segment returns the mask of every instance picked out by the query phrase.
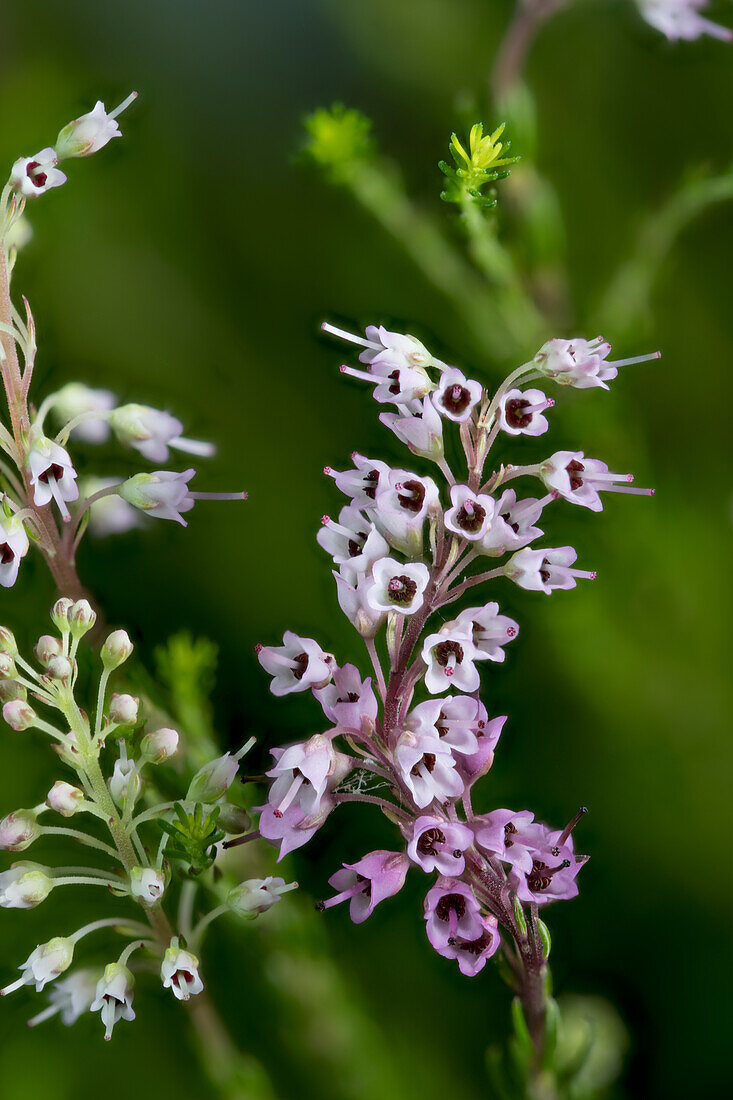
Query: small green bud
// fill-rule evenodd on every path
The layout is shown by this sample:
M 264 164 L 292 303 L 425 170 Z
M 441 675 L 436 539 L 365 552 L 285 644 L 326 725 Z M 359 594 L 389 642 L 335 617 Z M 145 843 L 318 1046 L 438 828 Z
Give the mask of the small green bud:
M 14 635 L 7 627 L 0 627 L 0 653 L 14 657 L 18 654 L 18 649 Z
M 124 663 L 129 658 L 134 648 L 127 633 L 123 630 L 117 630 L 108 636 L 101 650 L 101 657 L 104 667 L 109 670 L 115 669 Z
M 243 809 L 231 803 L 225 802 L 221 804 L 220 812 L 217 821 L 222 830 L 229 835 L 239 835 L 248 831 L 251 826 L 251 820 L 247 812 Z
M 153 764 L 160 764 L 174 754 L 178 749 L 179 735 L 174 729 L 162 728 L 144 736 L 141 741 L 141 758 Z
M 70 598 L 62 597 L 54 605 L 51 611 L 51 618 L 55 626 L 63 633 L 69 632 L 69 611 L 73 606 L 73 602 Z
M 37 716 L 34 710 L 28 703 L 21 699 L 15 699 L 4 703 L 2 710 L 4 720 L 13 729 L 17 731 L 22 731 L 35 726 L 37 722 Z
M 96 621 L 97 617 L 96 613 L 85 598 L 74 603 L 69 611 L 68 615 L 69 623 L 72 635 L 76 637 L 81 637 L 93 627 Z
M 186 797 L 187 801 L 207 803 L 215 802 L 224 795 L 235 779 L 239 766 L 238 760 L 232 757 L 230 753 L 226 754 L 208 763 L 197 772 L 191 783 Z

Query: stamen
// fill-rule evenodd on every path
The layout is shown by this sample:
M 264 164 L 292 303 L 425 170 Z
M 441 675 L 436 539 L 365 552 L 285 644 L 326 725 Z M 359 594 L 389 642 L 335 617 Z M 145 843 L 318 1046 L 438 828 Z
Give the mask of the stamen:
M 137 98 L 138 94 L 136 91 L 132 91 L 123 102 L 108 115 L 111 119 L 115 118 L 130 106 L 133 101 Z
M 319 911 L 323 911 L 333 906 L 350 899 L 356 895 L 363 892 L 369 885 L 369 880 L 364 878 L 359 878 L 355 885 L 326 900 L 317 902 L 315 907 Z
M 183 452 L 192 454 L 203 457 L 210 457 L 214 455 L 216 451 L 215 445 L 208 442 L 189 439 L 185 437 L 180 437 L 170 442 L 170 446 Z
M 275 817 L 282 817 L 284 813 L 292 803 L 304 782 L 304 778 L 302 774 L 296 774 L 286 794 L 274 812 Z
M 575 827 L 582 818 L 587 814 L 588 810 L 586 806 L 581 806 L 576 814 L 566 826 L 562 832 L 558 841 L 561 846 L 565 843 Z
M 191 491 L 186 495 L 195 500 L 213 500 L 217 501 L 240 500 L 248 500 L 248 492 L 246 491 L 228 493 L 228 492 L 221 493 L 217 492 L 197 492 Z
M 321 325 L 322 331 L 347 341 L 364 347 L 369 349 L 380 350 L 382 345 L 368 340 L 338 328 L 324 321 Z
M 49 475 L 47 482 L 53 497 L 58 507 L 64 522 L 69 522 L 71 518 L 68 508 L 65 501 L 62 496 L 55 477 Z
M 372 384 L 377 385 L 385 381 L 384 377 L 362 370 L 356 369 L 347 365 L 343 365 L 339 368 L 341 373 L 347 374 L 356 378 Z
M 632 365 L 661 358 L 661 351 L 657 350 L 655 352 L 625 359 L 613 361 L 607 361 L 607 365 L 617 368 L 624 366 Z
M 584 579 L 591 579 L 595 580 L 597 577 L 597 571 L 588 571 L 569 568 L 567 571 L 571 576 Z
M 654 496 L 655 494 L 655 489 L 649 488 L 632 487 L 627 485 L 617 485 L 608 485 L 603 487 L 603 491 L 618 492 L 628 494 Z

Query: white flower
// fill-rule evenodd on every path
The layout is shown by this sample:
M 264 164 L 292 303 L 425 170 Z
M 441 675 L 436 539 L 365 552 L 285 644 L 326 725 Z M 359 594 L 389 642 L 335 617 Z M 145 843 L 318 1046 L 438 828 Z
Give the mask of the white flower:
M 496 504 L 493 498 L 485 494 L 477 494 L 464 485 L 453 485 L 450 491 L 452 507 L 445 512 L 444 521 L 447 529 L 470 541 L 481 541 L 492 522 Z
M 322 519 L 322 528 L 316 536 L 319 545 L 331 555 L 335 563 L 341 567 L 342 574 L 352 583 L 356 583 L 360 574 L 368 573 L 375 561 L 389 553 L 389 546 L 372 522 L 366 518 L 361 510 L 348 504 L 340 510 L 338 524 L 325 515 Z
M 19 158 L 12 167 L 9 181 L 11 188 L 27 198 L 36 197 L 51 189 L 59 186 L 66 182 L 66 175 L 57 168 L 58 158 L 53 148 L 47 147 L 34 156 Z
M 463 783 L 455 767 L 455 763 L 449 746 L 441 741 L 439 737 L 405 731 L 399 737 L 394 754 L 396 764 L 417 806 L 422 809 L 437 798 L 440 802 L 458 797 L 463 792 Z
M 314 639 L 302 638 L 290 631 L 285 631 L 283 638 L 283 645 L 277 647 L 260 646 L 257 650 L 258 659 L 263 668 L 273 677 L 270 689 L 273 694 L 278 696 L 301 691 L 314 687 L 322 687 L 331 680 L 333 658 L 324 652 Z
M 518 624 L 507 616 L 499 614 L 498 604 L 493 601 L 483 606 L 465 609 L 450 626 L 460 629 L 467 628 L 471 633 L 471 637 L 475 650 L 475 660 L 505 661 L 504 646 L 516 637 L 519 629 Z
M 611 473 L 605 463 L 599 460 L 586 458 L 582 452 L 558 451 L 539 465 L 540 475 L 546 486 L 570 502 L 586 507 L 595 512 L 602 511 L 603 505 L 599 494 L 603 491 L 611 491 L 634 494 L 653 495 L 653 490 L 641 489 L 628 485 L 633 479 L 633 475 Z
M 649 24 L 662 33 L 671 41 L 696 39 L 706 34 L 724 41 L 732 41 L 733 34 L 730 30 L 711 21 L 697 13 L 706 6 L 709 0 L 637 0 L 642 16 Z
M 571 547 L 534 550 L 524 549 L 513 555 L 504 567 L 505 575 L 520 587 L 530 590 L 542 591 L 549 595 L 554 588 L 569 589 L 576 587 L 576 578 L 595 579 L 596 572 L 580 570 L 571 567 L 577 557 L 576 551 Z
M 55 500 L 64 521 L 70 521 L 70 515 L 66 504 L 79 498 L 79 490 L 76 482 L 77 474 L 66 450 L 43 435 L 37 434 L 28 453 L 27 464 L 34 493 L 34 503 L 41 508 Z
M 506 552 L 520 549 L 543 535 L 543 531 L 534 525 L 549 502 L 556 498 L 556 494 L 552 493 L 541 499 L 531 498 L 517 501 L 514 489 L 506 489 L 497 503 L 493 519 L 480 543 L 480 552 L 489 556 L 498 557 Z
M 151 473 L 140 473 L 120 484 L 119 495 L 132 506 L 156 518 L 173 520 L 185 527 L 188 523 L 182 517 L 182 513 L 188 512 L 194 505 L 194 499 L 188 488 L 188 484 L 195 472 L 192 468 L 182 472 L 158 471 Z
M 165 890 L 165 876 L 151 867 L 135 867 L 131 869 L 129 877 L 131 894 L 146 906 L 151 906 L 161 899 Z
M 44 867 L 30 862 L 22 861 L 13 864 L 9 870 L 0 873 L 0 906 L 6 908 L 18 908 L 25 909 L 37 906 L 46 898 L 55 885 Z
M 59 418 L 64 424 L 81 415 L 87 417 L 72 429 L 69 437 L 89 443 L 103 443 L 109 438 L 110 430 L 105 415 L 115 407 L 117 397 L 108 389 L 95 389 L 79 382 L 70 382 L 52 396 L 54 409 Z M 100 414 L 98 417 L 88 414 Z
M 471 631 L 467 626 L 454 629 L 445 628 L 439 633 L 431 634 L 423 641 L 422 658 L 427 667 L 425 674 L 425 684 L 430 693 L 436 695 L 451 688 L 469 693 L 474 691 L 479 687 L 480 677 L 474 663 L 478 655 L 471 639 Z
M 100 972 L 99 968 L 81 968 L 57 982 L 48 992 L 49 1007 L 45 1009 L 28 1021 L 28 1026 L 33 1027 L 53 1016 L 60 1013 L 62 1021 L 65 1025 L 69 1026 L 76 1022 L 80 1016 L 89 1010 L 94 999 Z
M 371 577 L 365 575 L 359 578 L 356 587 L 348 582 L 345 577 L 334 571 L 333 575 L 337 585 L 337 598 L 342 611 L 359 633 L 365 638 L 373 638 L 379 629 L 385 617 L 385 613 L 375 611 L 368 602 L 368 593 L 372 583 Z
M 282 894 L 296 887 L 296 883 L 286 883 L 283 878 L 269 876 L 263 879 L 253 879 L 247 880 L 230 890 L 227 896 L 226 903 L 234 912 L 244 916 L 254 916 L 266 911 L 279 901 Z
M 59 159 L 88 156 L 101 149 L 113 138 L 122 136 L 116 118 L 138 95 L 133 91 L 113 112 L 107 112 L 102 101 L 97 101 L 93 109 L 70 123 L 60 131 L 57 138 L 56 149 Z
M 351 456 L 355 468 L 343 472 L 335 471 L 329 466 L 324 468 L 324 473 L 333 478 L 338 489 L 352 499 L 352 504 L 357 508 L 368 509 L 373 506 L 378 493 L 386 485 L 390 472 L 390 467 L 382 461 L 372 460 L 355 452 Z
M 128 799 L 132 799 L 133 805 L 141 793 L 142 783 L 134 761 L 123 756 L 115 762 L 112 775 L 108 781 L 110 792 L 116 805 L 123 807 Z
M 187 439 L 182 437 L 183 427 L 181 421 L 166 412 L 138 404 L 128 404 L 114 409 L 109 418 L 109 422 L 118 440 L 122 445 L 131 447 L 137 450 L 146 458 L 154 462 L 166 462 L 169 457 L 169 447 L 201 456 L 211 456 L 215 449 L 212 444 Z
M 0 586 L 7 588 L 12 587 L 17 579 L 21 559 L 25 556 L 29 548 L 29 541 L 22 523 L 13 517 L 8 517 L 0 510 Z
M 390 544 L 408 557 L 419 557 L 422 551 L 424 523 L 430 508 L 439 506 L 439 494 L 437 486 L 431 478 L 422 478 L 412 472 L 404 470 L 391 470 L 386 485 L 378 494 L 375 503 L 375 520 Z
M 399 413 L 381 413 L 379 419 L 386 426 L 415 454 L 436 461 L 440 460 L 444 453 L 442 420 L 430 398 L 424 397 L 421 408 L 418 404 L 415 409 L 403 410 Z
M 499 422 L 501 429 L 511 435 L 521 435 L 538 436 L 545 433 L 549 427 L 548 420 L 541 414 L 554 405 L 554 400 L 546 398 L 541 390 L 532 388 L 523 392 L 518 389 L 510 389 L 501 399 L 499 405 Z
M 367 592 L 367 602 L 376 611 L 395 611 L 405 615 L 413 614 L 422 606 L 424 593 L 430 579 L 429 569 L 423 563 L 402 563 L 390 558 L 384 558 L 374 564 L 372 572 L 373 581 Z
M 67 969 L 73 961 L 74 944 L 71 939 L 63 937 L 55 937 L 45 943 L 37 946 L 25 962 L 18 968 L 23 972 L 21 978 L 0 991 L 1 995 L 6 995 L 23 986 L 34 984 L 37 992 L 42 991 L 47 982 L 52 981 Z
M 135 1019 L 135 1011 L 131 1008 L 134 989 L 134 977 L 127 967 L 119 963 L 113 963 L 106 966 L 102 977 L 97 983 L 94 1000 L 90 1006 L 90 1011 L 100 1011 L 102 1021 L 105 1026 L 105 1039 L 110 1041 L 114 1026 L 120 1019 L 131 1021 Z
M 483 390 L 481 384 L 476 381 L 466 379 L 462 372 L 456 368 L 449 368 L 443 372 L 438 388 L 432 395 L 432 400 L 441 415 L 455 422 L 462 422 L 469 419 L 475 405 L 481 401 Z
M 164 988 L 170 988 L 177 1000 L 188 1000 L 190 996 L 199 994 L 204 987 L 198 971 L 199 961 L 196 956 L 180 947 L 178 937 L 173 937 L 165 953 L 160 972 Z

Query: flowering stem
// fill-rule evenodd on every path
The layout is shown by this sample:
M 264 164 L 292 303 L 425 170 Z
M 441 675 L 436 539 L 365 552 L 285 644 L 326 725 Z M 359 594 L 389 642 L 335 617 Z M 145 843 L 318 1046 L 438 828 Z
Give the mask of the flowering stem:
M 497 53 L 491 76 L 491 84 L 494 96 L 500 100 L 510 91 L 521 78 L 528 55 L 535 38 L 543 23 L 553 14 L 563 6 L 566 0 L 518 0 L 512 20 Z

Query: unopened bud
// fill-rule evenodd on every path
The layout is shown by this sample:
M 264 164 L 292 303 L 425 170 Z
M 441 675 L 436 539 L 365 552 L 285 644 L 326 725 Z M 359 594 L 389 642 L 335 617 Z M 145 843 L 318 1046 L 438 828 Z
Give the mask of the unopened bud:
M 69 632 L 69 612 L 73 605 L 73 601 L 67 597 L 63 597 L 56 602 L 51 611 L 51 619 L 55 626 L 63 633 Z
M 18 700 L 25 701 L 27 698 L 27 691 L 24 686 L 17 681 L 7 680 L 0 680 L 0 703 Z
M 47 869 L 35 863 L 23 861 L 13 864 L 9 870 L 0 873 L 0 907 L 25 909 L 35 907 L 43 901 L 53 889 L 54 883 L 47 873 Z
M 4 703 L 2 711 L 4 720 L 13 729 L 17 731 L 21 731 L 35 726 L 37 719 L 37 715 L 31 706 L 25 700 L 17 699 Z
M 85 794 L 81 789 L 63 781 L 57 781 L 48 793 L 46 800 L 47 806 L 65 817 L 71 817 L 77 812 L 85 798 Z
M 22 809 L 10 813 L 0 820 L 0 849 L 11 851 L 22 851 L 29 847 L 40 834 L 41 829 L 38 823 L 36 813 L 32 810 Z
M 235 778 L 239 768 L 239 761 L 232 757 L 230 753 L 226 754 L 208 763 L 197 772 L 190 785 L 187 795 L 188 800 L 207 803 L 214 802 L 221 798 L 231 785 Z
M 0 680 L 14 680 L 17 676 L 17 670 L 12 656 L 6 653 L 0 653 Z
M 75 602 L 69 612 L 69 622 L 72 635 L 77 637 L 81 637 L 93 627 L 98 617 L 86 598 Z
M 247 880 L 230 890 L 227 896 L 226 903 L 232 910 L 240 915 L 252 918 L 272 907 L 280 898 L 281 894 L 296 888 L 298 883 L 286 883 L 284 879 L 270 876 L 264 879 L 255 879 Z
M 48 676 L 63 683 L 67 683 L 71 680 L 75 666 L 69 658 L 62 656 L 51 657 L 46 667 Z
M 251 826 L 251 820 L 247 812 L 243 809 L 225 801 L 221 806 L 219 815 L 217 819 L 217 824 L 227 835 L 239 835 L 248 831 Z
M 101 650 L 101 658 L 105 668 L 111 670 L 115 669 L 124 663 L 129 657 L 134 649 L 126 630 L 117 630 L 108 636 Z
M 15 638 L 12 632 L 7 627 L 0 627 L 0 652 L 13 657 L 17 655 L 18 650 Z
M 139 701 L 137 698 L 127 694 L 112 694 L 109 707 L 109 717 L 111 722 L 117 725 L 132 725 L 137 721 Z
M 138 798 L 142 788 L 142 782 L 132 759 L 118 759 L 115 763 L 112 775 L 108 782 L 111 795 L 116 804 L 122 808 L 129 799 L 134 803 Z
M 49 635 L 42 635 L 38 641 L 34 648 L 34 653 L 39 663 L 46 667 L 51 659 L 62 655 L 63 651 L 63 645 L 59 638 Z
M 179 741 L 179 735 L 175 730 L 168 728 L 162 728 L 144 736 L 141 741 L 141 751 L 143 759 L 151 763 L 157 764 L 161 763 L 176 753 Z

